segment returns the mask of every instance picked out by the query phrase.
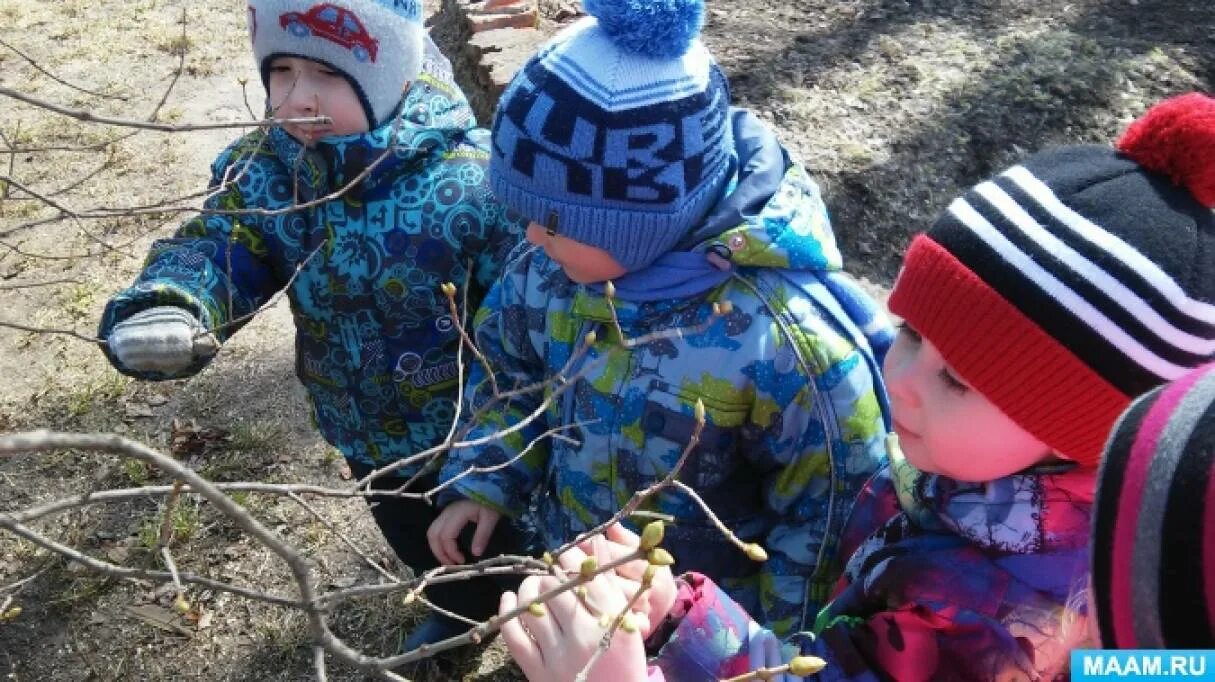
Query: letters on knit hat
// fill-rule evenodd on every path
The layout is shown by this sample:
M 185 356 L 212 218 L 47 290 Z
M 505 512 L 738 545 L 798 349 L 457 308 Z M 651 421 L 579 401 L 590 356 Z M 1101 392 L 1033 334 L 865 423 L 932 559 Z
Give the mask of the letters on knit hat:
M 700 222 L 720 196 L 732 165 L 733 141 L 727 116 L 730 98 L 726 79 L 698 37 L 703 17 L 703 0 L 586 0 L 587 17 L 558 35 L 525 65 L 504 91 L 494 120 L 490 183 L 499 201 L 565 237 L 606 250 L 629 271 L 641 270 L 667 251 Z

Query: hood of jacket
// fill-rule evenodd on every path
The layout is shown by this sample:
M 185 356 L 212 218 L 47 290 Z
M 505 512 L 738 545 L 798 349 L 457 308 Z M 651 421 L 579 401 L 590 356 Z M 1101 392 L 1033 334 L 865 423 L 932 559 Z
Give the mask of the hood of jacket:
M 821 194 L 803 167 L 792 160 L 772 130 L 750 111 L 734 108 L 731 112 L 738 167 L 737 174 L 724 196 L 695 230 L 676 249 L 698 252 L 715 253 L 739 267 L 758 267 L 794 270 L 830 271 L 842 269 L 842 259 Z

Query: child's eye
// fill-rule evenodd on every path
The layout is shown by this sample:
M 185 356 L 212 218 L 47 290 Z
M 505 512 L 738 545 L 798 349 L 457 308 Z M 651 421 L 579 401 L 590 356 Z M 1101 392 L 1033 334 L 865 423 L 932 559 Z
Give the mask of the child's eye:
M 330 77 L 340 76 L 340 73 L 334 70 L 322 68 L 318 71 L 323 75 Z
M 955 376 L 952 372 L 943 367 L 939 372 L 939 376 L 949 389 L 960 393 L 964 393 L 970 390 L 968 386 Z
M 923 342 L 921 334 L 904 321 L 899 323 L 897 326 L 900 332 L 905 334 L 913 341 L 917 343 Z

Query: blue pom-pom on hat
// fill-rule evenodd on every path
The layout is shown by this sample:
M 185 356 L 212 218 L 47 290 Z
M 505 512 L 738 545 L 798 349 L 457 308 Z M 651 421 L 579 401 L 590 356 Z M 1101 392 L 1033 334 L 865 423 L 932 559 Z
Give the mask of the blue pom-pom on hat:
M 529 60 L 504 91 L 494 121 L 490 182 L 499 201 L 545 227 L 555 219 L 559 235 L 606 250 L 631 273 L 646 268 L 697 226 L 719 198 L 734 165 L 734 146 L 728 118 L 730 99 L 727 81 L 699 37 L 704 12 L 702 0 L 585 0 L 590 15 L 569 27 Z
M 661 58 L 674 58 L 684 54 L 698 36 L 703 24 L 704 6 L 703 0 L 585 0 L 584 7 L 589 15 L 596 17 L 601 29 L 608 34 L 617 45 L 638 54 Z

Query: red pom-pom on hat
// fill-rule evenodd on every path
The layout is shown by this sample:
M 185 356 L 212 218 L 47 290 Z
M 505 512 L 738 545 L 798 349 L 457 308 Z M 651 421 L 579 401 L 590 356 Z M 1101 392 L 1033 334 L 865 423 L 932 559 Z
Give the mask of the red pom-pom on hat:
M 1168 176 L 1176 183 L 1187 188 L 1196 199 L 1205 206 L 1215 208 L 1215 98 L 1199 93 L 1190 93 L 1165 100 L 1149 109 L 1145 115 L 1130 125 L 1115 145 L 1118 150 L 1149 170 Z

